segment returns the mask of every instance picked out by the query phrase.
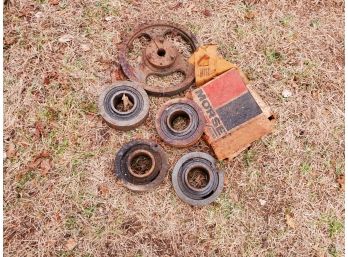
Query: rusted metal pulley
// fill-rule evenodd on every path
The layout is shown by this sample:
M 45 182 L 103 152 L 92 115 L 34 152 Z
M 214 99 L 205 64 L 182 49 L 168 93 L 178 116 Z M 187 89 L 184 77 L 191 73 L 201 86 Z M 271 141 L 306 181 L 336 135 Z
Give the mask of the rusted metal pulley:
M 223 187 L 223 183 L 224 173 L 215 167 L 215 159 L 208 154 L 201 152 L 193 152 L 183 156 L 175 165 L 172 175 L 172 182 L 177 195 L 182 200 L 191 205 L 199 206 L 208 204 L 216 200 L 216 199 L 222 191 Z
M 168 161 L 165 153 L 161 146 L 154 142 L 146 140 L 133 140 L 125 145 L 117 152 L 115 160 L 115 174 L 124 184 L 128 188 L 134 191 L 146 191 L 155 188 L 162 182 L 166 175 L 168 170 Z
M 179 25 L 173 23 L 153 22 L 139 26 L 132 35 L 125 39 L 121 46 L 120 45 L 119 61 L 125 74 L 131 80 L 141 82 L 144 86 L 145 90 L 150 94 L 158 96 L 171 96 L 180 93 L 189 87 L 194 82 L 194 66 L 187 61 L 174 44 L 167 39 L 169 35 L 179 36 L 189 45 L 191 54 L 197 49 L 198 44 L 194 35 Z M 169 88 L 157 86 L 152 86 L 146 85 L 146 80 L 151 75 L 166 76 L 176 72 L 181 72 L 185 78 L 182 82 Z M 150 41 L 142 53 L 141 63 L 134 67 L 131 64 L 128 57 L 128 52 L 133 46 L 133 42 L 140 37 L 145 37 Z
M 162 106 L 157 115 L 155 123 L 157 131 L 160 137 L 167 143 L 174 146 L 181 147 L 185 147 L 190 146 L 196 143 L 200 138 L 202 136 L 205 122 L 204 114 L 197 104 L 191 100 L 185 98 L 181 98 L 168 101 Z
M 149 100 L 147 95 L 143 88 L 136 82 L 124 81 L 120 81 L 108 87 L 104 90 L 100 96 L 99 101 L 99 109 L 102 116 L 107 123 L 111 126 L 117 129 L 122 130 L 129 130 L 134 128 L 140 125 L 144 122 L 148 115 L 149 109 Z

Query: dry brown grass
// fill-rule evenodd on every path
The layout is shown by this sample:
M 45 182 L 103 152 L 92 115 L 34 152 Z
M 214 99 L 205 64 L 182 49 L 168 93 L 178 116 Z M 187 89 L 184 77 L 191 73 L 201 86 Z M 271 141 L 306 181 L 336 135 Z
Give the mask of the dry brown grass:
M 284 256 L 344 256 L 344 234 L 342 229 L 344 218 L 344 195 L 336 180 L 344 171 L 344 131 L 343 32 L 344 22 L 342 1 L 221 1 L 183 1 L 181 5 L 173 1 L 144 1 L 130 0 L 120 1 L 60 0 L 58 5 L 49 4 L 46 0 L 35 1 L 11 0 L 4 12 L 4 87 L 5 115 L 4 134 L 7 157 L 4 163 L 4 244 L 6 256 Z M 203 43 L 218 43 L 224 57 L 240 66 L 247 74 L 257 91 L 271 106 L 278 116 L 277 126 L 273 134 L 257 142 L 232 161 L 218 163 L 226 173 L 224 191 L 216 203 L 200 208 L 192 208 L 177 198 L 171 185 L 170 172 L 163 184 L 153 192 L 139 194 L 130 192 L 116 180 L 112 170 L 112 163 L 115 153 L 121 145 L 134 138 L 151 138 L 159 141 L 154 126 L 155 111 L 168 99 L 151 97 L 151 113 L 145 124 L 135 130 L 125 133 L 108 128 L 97 113 L 96 102 L 104 85 L 110 82 L 110 70 L 117 62 L 117 49 L 114 45 L 139 22 L 152 19 L 162 19 L 179 23 L 193 31 Z M 161 143 L 168 154 L 171 167 L 184 153 L 195 150 L 211 152 L 203 141 L 188 149 L 178 150 Z M 73 37 L 71 41 L 62 44 L 57 40 L 67 33 Z M 292 96 L 286 99 L 281 96 L 284 89 L 291 90 Z M 32 159 L 44 150 L 48 150 L 36 162 Z

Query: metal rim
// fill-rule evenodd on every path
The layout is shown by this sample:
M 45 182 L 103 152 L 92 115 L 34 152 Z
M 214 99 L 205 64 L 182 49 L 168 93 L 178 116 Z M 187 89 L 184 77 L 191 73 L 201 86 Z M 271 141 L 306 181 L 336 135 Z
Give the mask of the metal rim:
M 205 122 L 204 114 L 197 104 L 191 100 L 185 98 L 181 98 L 168 101 L 161 107 L 157 114 L 155 123 L 157 131 L 162 140 L 171 145 L 178 147 L 185 147 L 190 146 L 198 142 L 202 135 L 204 130 Z M 177 130 L 173 128 L 171 124 L 173 117 L 180 114 L 184 114 L 188 117 L 189 121 L 187 127 L 182 130 Z
M 122 181 L 125 186 L 131 190 L 136 191 L 147 191 L 152 189 L 158 186 L 164 179 L 167 173 L 168 169 L 168 160 L 166 155 L 164 151 L 161 146 L 154 142 L 147 140 L 133 140 L 121 147 L 121 148 L 117 153 L 115 159 L 115 175 Z M 131 170 L 131 159 L 140 154 L 146 154 L 151 158 L 152 162 L 151 168 L 144 174 L 140 175 Z
M 176 193 L 180 199 L 189 204 L 195 206 L 199 206 L 206 205 L 216 200 L 218 196 L 219 196 L 223 189 L 223 183 L 224 173 L 216 169 L 215 164 L 215 159 L 208 154 L 201 152 L 193 152 L 183 156 L 176 164 L 173 171 L 172 176 L 172 182 Z M 209 170 L 210 176 L 209 180 L 206 186 L 202 188 L 195 188 L 191 186 L 188 186 L 188 181 L 187 177 L 189 172 L 197 166 L 202 166 L 206 169 Z
M 119 61 L 123 71 L 128 78 L 133 81 L 137 81 L 143 84 L 144 89 L 150 94 L 158 96 L 171 96 L 179 93 L 187 89 L 194 81 L 194 67 L 186 61 L 185 62 L 174 46 L 168 45 L 168 41 L 164 40 L 160 37 L 158 37 L 159 42 L 157 42 L 157 33 L 155 38 L 152 38 L 147 31 L 155 27 L 158 28 L 164 28 L 163 36 L 164 35 L 171 33 L 180 35 L 191 47 L 192 53 L 197 49 L 198 45 L 196 37 L 181 26 L 177 24 L 168 22 L 159 21 L 157 22 L 150 22 L 141 25 L 134 30 L 133 34 L 126 38 L 120 47 L 119 56 Z M 163 44 L 163 49 L 167 49 L 168 55 L 170 57 L 160 59 L 151 57 L 155 49 L 148 50 L 155 47 L 148 46 L 143 53 L 143 61 L 140 67 L 135 68 L 131 66 L 127 57 L 127 52 L 135 39 L 142 36 L 149 36 L 152 40 L 154 46 L 158 47 L 158 44 Z M 180 71 L 185 75 L 185 79 L 177 85 L 166 88 L 146 85 L 146 78 L 150 75 L 156 75 L 163 76 L 171 74 L 176 71 Z M 159 51 L 162 48 L 158 48 Z
M 119 81 L 110 86 L 106 87 L 102 93 L 99 98 L 99 106 L 100 114 L 109 125 L 117 129 L 122 130 L 129 130 L 139 126 L 145 121 L 148 115 L 149 111 L 149 99 L 146 93 L 142 87 L 138 83 L 134 82 L 126 81 Z M 127 95 L 133 103 L 133 107 L 129 110 L 125 111 L 119 111 L 115 106 L 115 101 L 120 99 L 123 95 L 123 94 Z

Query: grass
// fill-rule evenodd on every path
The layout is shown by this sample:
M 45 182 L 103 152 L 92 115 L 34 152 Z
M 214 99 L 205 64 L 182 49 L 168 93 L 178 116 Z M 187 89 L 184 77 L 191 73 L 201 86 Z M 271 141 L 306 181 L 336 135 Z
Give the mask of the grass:
M 10 256 L 201 256 L 203 252 L 208 256 L 344 256 L 344 194 L 337 181 L 337 176 L 344 176 L 344 53 L 344 22 L 343 1 L 249 1 L 238 3 L 231 1 L 184 1 L 175 9 L 170 9 L 177 4 L 172 1 L 71 1 L 60 0 L 58 5 L 53 5 L 48 1 L 24 1 L 10 0 L 4 11 L 4 146 L 6 151 L 11 142 L 16 146 L 17 154 L 4 160 L 4 254 Z M 173 148 L 160 141 L 155 129 L 154 117 L 164 102 L 172 98 L 184 96 L 186 92 L 171 98 L 150 97 L 150 115 L 144 124 L 133 131 L 123 132 L 109 128 L 98 113 L 98 98 L 105 85 L 112 83 L 111 71 L 118 62 L 118 42 L 130 33 L 140 21 L 159 19 L 176 22 L 192 31 L 203 44 L 218 43 L 220 53 L 247 73 L 252 86 L 271 107 L 277 116 L 276 127 L 273 134 L 252 144 L 250 148 L 232 160 L 219 162 L 219 168 L 225 171 L 225 184 L 223 192 L 214 204 L 198 208 L 190 207 L 177 197 L 172 187 L 170 174 L 177 160 L 186 152 L 201 151 L 213 154 L 202 139 L 197 145 L 184 149 Z M 155 139 L 166 151 L 170 165 L 168 176 L 156 190 L 139 194 L 128 191 L 114 176 L 113 161 L 116 151 L 124 144 L 135 138 Z M 43 150 L 49 151 L 52 168 L 43 176 L 39 167 L 26 172 L 27 165 Z M 164 79 L 152 77 L 149 82 L 165 86 L 183 79 L 179 73 Z M 68 252 L 65 243 L 69 238 L 76 238 L 77 246 Z M 284 217 L 290 209 L 293 216 L 294 228 L 289 227 Z M 67 34 L 74 38 L 66 43 L 60 43 L 58 39 Z M 42 135 L 37 137 L 36 125 L 38 121 L 43 127 Z M 284 101 L 282 94 L 285 88 L 293 94 Z M 178 44 L 181 52 L 187 57 L 186 49 Z M 90 46 L 88 51 L 82 50 L 81 44 Z

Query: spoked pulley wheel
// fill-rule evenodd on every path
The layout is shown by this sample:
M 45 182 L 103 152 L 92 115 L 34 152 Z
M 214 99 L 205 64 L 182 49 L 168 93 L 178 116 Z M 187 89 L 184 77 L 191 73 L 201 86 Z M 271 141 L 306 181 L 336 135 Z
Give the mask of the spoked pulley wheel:
M 119 61 L 125 74 L 130 80 L 140 82 L 144 85 L 144 89 L 150 94 L 158 96 L 171 96 L 179 93 L 187 89 L 194 81 L 194 66 L 187 61 L 184 56 L 179 50 L 168 38 L 170 36 L 180 36 L 189 47 L 192 54 L 196 49 L 198 44 L 194 35 L 179 25 L 172 23 L 154 22 L 150 23 L 144 24 L 135 29 L 132 35 L 125 39 L 120 48 Z M 151 75 L 155 75 L 161 77 L 175 73 L 176 72 L 181 72 L 184 76 L 184 80 L 178 84 L 169 87 L 151 86 L 146 84 L 147 78 Z M 141 58 L 141 62 L 136 65 L 136 67 L 132 66 L 128 57 L 128 52 L 133 46 L 133 42 L 140 37 L 145 37 L 149 42 L 143 50 Z

